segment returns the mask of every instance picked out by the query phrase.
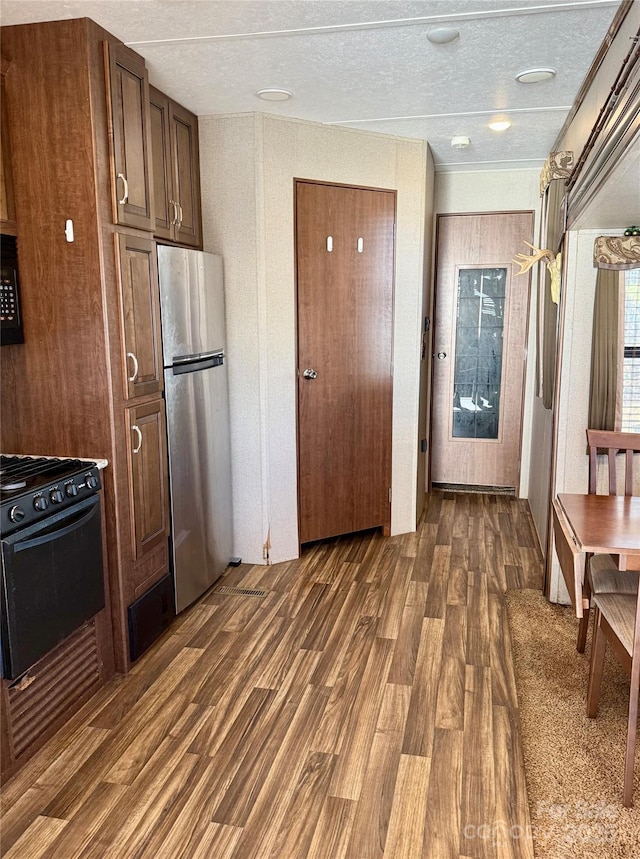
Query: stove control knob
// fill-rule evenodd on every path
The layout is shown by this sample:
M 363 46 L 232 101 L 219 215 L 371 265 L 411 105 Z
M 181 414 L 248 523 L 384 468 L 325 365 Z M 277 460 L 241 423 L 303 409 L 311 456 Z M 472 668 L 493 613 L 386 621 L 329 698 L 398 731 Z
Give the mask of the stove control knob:
M 9 513 L 9 517 L 12 522 L 17 523 L 23 520 L 26 514 L 24 510 L 20 506 L 15 505 L 10 509 Z
M 59 489 L 54 489 L 50 491 L 50 500 L 52 504 L 56 504 L 61 503 L 64 499 L 64 493 Z
M 74 497 L 78 495 L 78 489 L 75 483 L 68 483 L 65 487 L 65 492 L 68 497 Z
M 34 498 L 34 508 L 38 511 L 43 511 L 47 509 L 49 503 L 47 499 L 43 496 L 38 496 Z
M 90 475 L 86 475 L 86 484 L 88 488 L 92 489 L 96 489 L 99 484 L 97 477 L 93 475 L 89 474 Z

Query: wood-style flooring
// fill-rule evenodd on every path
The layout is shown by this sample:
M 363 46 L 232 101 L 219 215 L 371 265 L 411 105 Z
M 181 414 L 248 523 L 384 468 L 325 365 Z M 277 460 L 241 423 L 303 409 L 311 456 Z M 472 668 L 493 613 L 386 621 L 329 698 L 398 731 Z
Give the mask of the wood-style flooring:
M 5 859 L 141 858 L 168 859 L 456 859 L 460 857 L 533 857 L 510 641 L 502 593 L 508 588 L 541 587 L 542 567 L 526 502 L 504 496 L 434 493 L 417 533 L 390 538 L 369 532 L 309 546 L 299 560 L 267 567 L 244 565 L 230 572 L 219 585 L 266 590 L 266 596 L 209 593 L 179 619 L 127 675 L 110 683 L 3 789 L 2 854 Z

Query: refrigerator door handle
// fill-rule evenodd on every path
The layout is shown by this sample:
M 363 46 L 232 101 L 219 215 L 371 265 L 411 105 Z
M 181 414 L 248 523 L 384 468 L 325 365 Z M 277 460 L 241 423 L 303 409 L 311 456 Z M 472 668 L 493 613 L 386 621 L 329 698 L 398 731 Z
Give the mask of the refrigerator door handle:
M 185 364 L 189 364 L 214 358 L 224 359 L 225 355 L 223 350 L 217 350 L 208 352 L 176 357 L 172 362 L 172 366 L 177 366 Z M 223 363 L 222 359 L 219 363 Z
M 201 371 L 224 365 L 224 353 L 218 353 L 205 358 L 199 358 L 195 360 L 175 362 L 171 368 L 174 376 L 177 375 Z

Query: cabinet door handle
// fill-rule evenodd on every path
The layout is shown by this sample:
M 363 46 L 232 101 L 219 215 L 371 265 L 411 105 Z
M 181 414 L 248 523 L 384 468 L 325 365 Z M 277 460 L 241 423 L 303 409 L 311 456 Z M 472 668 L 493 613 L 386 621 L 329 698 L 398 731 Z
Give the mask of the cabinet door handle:
M 170 225 L 176 225 L 178 221 L 178 204 L 173 200 L 169 200 L 170 203 L 173 209 L 173 214 L 170 220 Z
M 133 367 L 134 367 L 132 375 L 127 377 L 129 382 L 134 382 L 137 380 L 139 369 L 138 361 L 136 355 L 132 352 L 127 352 L 127 358 L 130 358 L 133 362 Z
M 143 439 L 141 431 L 137 425 L 132 425 L 131 429 L 136 433 L 138 437 L 138 441 L 137 446 L 132 449 L 132 454 L 137 454 L 141 450 L 142 444 Z
M 183 224 L 183 211 L 182 207 L 178 202 L 177 206 L 179 211 L 178 222 L 178 227 L 181 228 Z
M 127 203 L 129 195 L 128 184 L 127 180 L 124 174 L 118 172 L 117 179 L 121 179 L 123 183 L 123 195 L 121 199 L 118 199 L 118 203 L 122 205 Z

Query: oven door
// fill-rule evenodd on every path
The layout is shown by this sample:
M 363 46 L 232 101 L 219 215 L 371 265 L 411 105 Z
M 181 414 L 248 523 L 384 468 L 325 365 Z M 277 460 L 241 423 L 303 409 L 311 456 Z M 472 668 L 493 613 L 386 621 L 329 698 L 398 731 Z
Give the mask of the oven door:
M 4 674 L 8 679 L 15 679 L 105 606 L 102 554 L 100 495 L 93 495 L 64 510 L 20 531 L 2 539 L 2 582 L 0 627 Z

